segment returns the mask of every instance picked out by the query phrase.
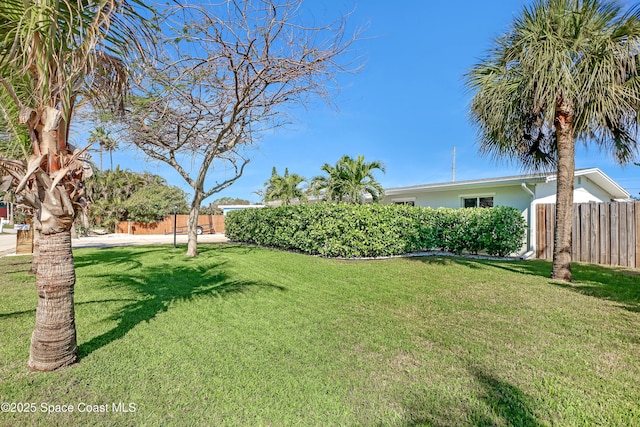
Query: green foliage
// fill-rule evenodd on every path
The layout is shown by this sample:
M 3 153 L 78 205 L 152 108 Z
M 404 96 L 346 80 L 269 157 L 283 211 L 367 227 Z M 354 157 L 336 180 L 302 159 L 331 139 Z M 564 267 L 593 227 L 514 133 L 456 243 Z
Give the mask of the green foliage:
M 127 219 L 134 222 L 151 223 L 155 222 L 162 218 L 169 213 L 173 213 L 174 205 L 178 205 L 178 211 L 183 212 L 188 211 L 186 200 L 186 194 L 179 188 L 174 186 L 158 185 L 151 185 L 138 190 L 127 199 L 124 206 L 128 214 Z
M 623 164 L 633 161 L 637 152 L 636 129 L 638 125 L 638 103 L 640 88 L 638 84 L 637 52 L 640 45 L 640 10 L 636 6 L 625 12 L 621 3 L 598 0 L 543 0 L 523 9 L 503 36 L 496 39 L 493 46 L 479 63 L 473 66 L 467 76 L 467 87 L 475 93 L 471 103 L 471 119 L 478 126 L 481 152 L 501 158 L 513 159 L 532 169 L 556 165 L 558 146 L 556 128 L 563 114 L 569 116 L 571 138 L 594 144 Z
M 345 154 L 333 167 L 326 162 L 321 169 L 326 174 L 312 178 L 310 193 L 318 197 L 322 197 L 326 200 L 331 201 L 358 204 L 364 203 L 368 194 L 375 204 L 381 201 L 384 196 L 384 190 L 373 174 L 376 169 L 385 172 L 384 165 L 377 160 L 369 163 L 364 161 L 364 156 L 360 155 L 355 159 Z
M 287 167 L 283 176 L 280 176 L 274 166 L 272 170 L 272 174 L 269 180 L 264 183 L 264 190 L 262 194 L 264 202 L 275 201 L 279 201 L 284 205 L 289 205 L 291 201 L 296 199 L 302 202 L 306 201 L 306 191 L 299 186 L 305 183 L 305 178 L 297 174 L 290 174 Z
M 491 255 L 505 256 L 519 249 L 524 239 L 525 223 L 519 211 L 510 207 L 459 209 L 436 209 L 397 205 L 359 205 L 318 203 L 313 205 L 287 206 L 275 208 L 238 210 L 228 214 L 225 223 L 226 235 L 232 240 L 331 257 L 375 257 L 438 249 L 456 253 L 469 252 L 474 253 L 485 252 Z
M 102 172 L 96 172 L 91 178 L 86 181 L 87 189 L 92 201 L 89 210 L 89 223 L 93 226 L 103 227 L 109 231 L 114 231 L 119 221 L 130 220 L 144 222 L 152 222 L 166 214 L 173 212 L 173 205 L 178 204 L 180 214 L 188 212 L 186 205 L 184 192 L 175 187 L 168 187 L 165 180 L 161 177 L 148 172 L 138 173 L 127 170 L 121 170 L 118 165 L 114 170 L 109 170 Z

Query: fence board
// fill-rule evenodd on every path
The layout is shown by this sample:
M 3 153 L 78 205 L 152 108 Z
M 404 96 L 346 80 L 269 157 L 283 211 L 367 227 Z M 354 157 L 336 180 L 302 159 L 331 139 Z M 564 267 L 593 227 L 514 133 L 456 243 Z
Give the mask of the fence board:
M 625 246 L 627 247 L 627 261 L 626 265 L 630 267 L 635 267 L 635 244 L 636 240 L 635 229 L 636 228 L 634 222 L 635 218 L 634 213 L 634 203 L 625 203 L 626 207 L 627 225 L 627 238 Z
M 575 206 L 572 215 L 572 234 L 571 232 L 572 240 L 572 254 L 575 254 L 578 260 L 580 258 L 582 249 L 580 235 L 581 237 L 580 217 L 579 212 L 580 210 L 578 206 Z
M 635 268 L 640 267 L 640 202 L 634 202 L 635 218 Z
M 554 239 L 555 217 L 555 204 L 553 210 L 549 209 L 546 213 L 546 224 L 548 224 L 546 231 L 546 239 L 547 243 L 546 250 L 546 255 L 547 259 L 552 259 L 553 255 Z
M 606 203 L 587 203 L 574 205 L 572 220 L 572 260 L 585 262 L 635 267 L 640 267 L 640 202 L 608 202 Z M 536 250 L 538 258 L 552 259 L 554 242 L 555 205 L 551 204 L 537 205 Z
M 577 218 L 580 224 L 579 229 L 579 234 L 575 233 L 572 234 L 573 236 L 580 237 L 579 255 L 576 260 L 585 262 L 589 262 L 590 256 L 589 258 L 590 246 L 589 248 L 590 240 L 590 231 L 589 229 L 590 221 L 588 216 L 590 212 L 588 205 L 581 204 L 577 206 Z M 574 213 L 574 219 L 576 216 Z
M 536 240 L 537 238 L 536 247 L 536 258 L 547 259 L 546 248 L 547 242 L 546 240 L 545 205 L 536 205 Z
M 598 218 L 599 222 L 598 226 L 599 242 L 599 263 L 606 264 L 610 264 L 610 243 L 608 231 L 608 215 L 610 203 L 602 203 L 597 205 L 598 207 Z
M 597 203 L 589 203 L 590 217 L 590 244 L 589 263 L 600 263 L 600 255 L 598 238 L 598 234 L 599 218 L 598 213 L 599 211 Z
M 611 242 L 611 265 L 619 265 L 619 238 L 618 240 L 619 233 L 618 210 L 618 204 L 612 203 L 610 207 L 610 229 L 609 227 Z

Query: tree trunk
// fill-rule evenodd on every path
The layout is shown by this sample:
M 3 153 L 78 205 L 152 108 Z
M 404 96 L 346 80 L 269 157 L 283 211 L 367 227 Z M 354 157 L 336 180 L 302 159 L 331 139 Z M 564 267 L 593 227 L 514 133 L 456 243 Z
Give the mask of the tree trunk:
M 37 220 L 35 217 L 32 224 L 33 234 L 33 244 L 32 263 L 31 267 L 28 273 L 31 274 L 37 274 L 37 269 L 39 257 L 40 247 L 40 227 L 35 225 Z
M 554 234 L 554 246 L 552 270 L 552 278 L 568 282 L 572 281 L 571 263 L 572 255 L 572 227 L 575 160 L 575 145 L 573 133 L 572 115 L 560 113 L 556 121 L 557 151 L 557 181 L 556 204 L 556 214 Z
M 76 333 L 74 313 L 74 294 L 75 276 L 74 263 L 71 246 L 71 236 L 69 228 L 61 232 L 48 234 L 40 233 L 40 239 L 36 283 L 38 298 L 35 327 L 32 335 L 30 354 L 28 365 L 31 369 L 42 371 L 51 371 L 71 364 L 77 361 L 77 352 Z
M 197 229 L 199 217 L 199 211 L 200 207 L 201 199 L 197 194 L 193 199 L 189 215 L 188 224 L 188 232 L 187 257 L 195 257 L 198 255 L 197 240 Z

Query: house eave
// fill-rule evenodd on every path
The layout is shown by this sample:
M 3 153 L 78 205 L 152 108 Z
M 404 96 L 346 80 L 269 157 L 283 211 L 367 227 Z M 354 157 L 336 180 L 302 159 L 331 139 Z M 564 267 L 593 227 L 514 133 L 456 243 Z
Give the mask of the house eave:
M 517 185 L 523 183 L 544 183 L 547 179 L 547 175 L 541 174 L 533 174 L 531 175 L 525 175 L 497 178 L 491 178 L 475 180 L 456 181 L 450 182 L 429 184 L 391 188 L 385 190 L 385 195 L 389 196 L 398 195 L 419 191 L 445 191 L 457 189 L 460 190 L 470 188 L 478 188 Z

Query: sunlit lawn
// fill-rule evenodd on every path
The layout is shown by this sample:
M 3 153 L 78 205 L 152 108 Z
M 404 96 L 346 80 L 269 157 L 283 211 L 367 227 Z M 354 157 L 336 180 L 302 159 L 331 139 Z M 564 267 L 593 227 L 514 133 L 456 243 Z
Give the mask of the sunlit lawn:
M 640 272 L 576 264 L 574 285 L 557 284 L 547 278 L 551 266 L 545 262 L 484 261 L 459 258 L 421 258 L 358 262 L 338 261 L 257 248 L 228 245 L 201 245 L 201 256 L 195 259 L 184 258 L 185 247 L 136 247 L 76 250 L 76 310 L 80 363 L 56 373 L 30 373 L 26 367 L 36 299 L 33 276 L 27 275 L 30 257 L 0 258 L 0 399 L 5 402 L 35 403 L 36 413 L 0 413 L 0 425 L 144 425 L 325 426 L 330 425 L 449 426 L 472 425 L 525 426 L 640 425 Z M 74 413 L 43 413 L 50 404 L 55 411 L 69 404 Z M 108 412 L 78 412 L 87 408 Z

